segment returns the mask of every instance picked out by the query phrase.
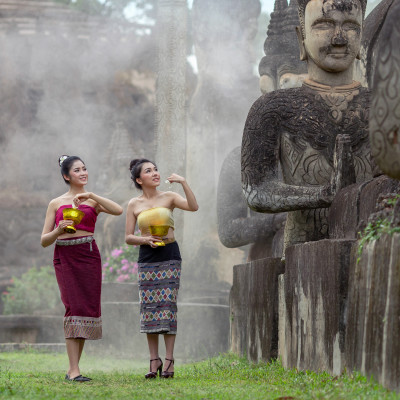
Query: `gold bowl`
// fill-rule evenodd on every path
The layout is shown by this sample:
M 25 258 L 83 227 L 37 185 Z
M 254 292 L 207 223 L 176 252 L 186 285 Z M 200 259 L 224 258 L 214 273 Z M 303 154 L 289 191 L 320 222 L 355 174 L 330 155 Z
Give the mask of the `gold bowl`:
M 159 225 L 161 226 L 150 225 L 149 227 L 151 235 L 156 236 L 163 237 L 167 235 L 170 227 L 167 225 Z M 156 245 L 161 246 L 165 246 L 165 244 L 162 240 L 161 242 L 154 242 Z
M 63 210 L 63 219 L 66 220 L 72 220 L 74 224 L 67 226 L 64 230 L 65 232 L 70 233 L 75 233 L 77 229 L 73 226 L 80 223 L 85 214 L 84 212 L 76 208 L 66 208 L 64 209 Z

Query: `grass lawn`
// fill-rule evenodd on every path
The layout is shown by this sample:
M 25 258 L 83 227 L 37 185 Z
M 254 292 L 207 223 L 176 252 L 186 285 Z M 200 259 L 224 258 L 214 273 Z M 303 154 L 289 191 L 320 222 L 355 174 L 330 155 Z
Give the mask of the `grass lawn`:
M 64 380 L 67 358 L 65 354 L 47 354 L 28 351 L 24 352 L 0 353 L 0 399 L 163 399 L 336 399 L 400 399 L 400 395 L 389 391 L 357 374 L 333 377 L 325 373 L 299 372 L 283 369 L 279 362 L 254 365 L 231 354 L 227 354 L 201 362 L 183 365 L 177 362 L 175 379 L 164 379 L 144 380 L 144 374 L 148 369 L 148 363 L 93 357 L 84 354 L 81 361 L 81 372 L 94 380 L 88 383 L 68 382 Z

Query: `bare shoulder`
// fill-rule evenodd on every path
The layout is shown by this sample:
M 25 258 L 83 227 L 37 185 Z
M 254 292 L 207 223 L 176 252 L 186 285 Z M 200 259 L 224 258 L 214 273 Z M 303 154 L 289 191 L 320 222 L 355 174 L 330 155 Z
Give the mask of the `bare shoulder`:
M 170 206 L 171 207 L 173 206 L 172 202 L 176 199 L 181 197 L 178 193 L 171 191 L 164 191 L 166 192 L 161 192 L 160 197 L 161 200 L 171 203 Z
M 140 206 L 140 204 L 141 202 L 139 197 L 135 197 L 131 199 L 130 199 L 128 203 L 128 211 L 133 212 L 134 214 L 137 212 L 135 212 Z
M 65 203 L 67 199 L 65 195 L 65 194 L 53 199 L 49 202 L 49 204 L 48 208 L 56 210 Z

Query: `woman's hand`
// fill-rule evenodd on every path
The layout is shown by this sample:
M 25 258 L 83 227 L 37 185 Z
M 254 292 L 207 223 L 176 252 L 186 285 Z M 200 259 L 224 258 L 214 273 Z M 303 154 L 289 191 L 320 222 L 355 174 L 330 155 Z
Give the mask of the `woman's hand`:
M 76 195 L 73 199 L 73 204 L 74 202 L 75 207 L 79 207 L 79 205 L 88 200 L 92 194 L 91 192 L 87 192 L 83 193 L 80 193 Z
M 73 225 L 74 222 L 71 220 L 60 220 L 60 221 L 56 229 L 57 229 L 57 233 L 60 235 L 66 232 L 63 230 L 68 226 Z
M 154 243 L 159 242 L 163 241 L 162 240 L 161 237 L 157 236 L 149 236 L 145 237 L 141 237 L 144 239 L 144 243 L 142 244 L 149 245 L 153 248 L 159 247 L 158 246 L 158 245 Z
M 185 178 L 174 173 L 169 177 L 166 179 L 171 183 L 175 183 L 173 182 L 180 183 L 184 183 L 186 181 Z

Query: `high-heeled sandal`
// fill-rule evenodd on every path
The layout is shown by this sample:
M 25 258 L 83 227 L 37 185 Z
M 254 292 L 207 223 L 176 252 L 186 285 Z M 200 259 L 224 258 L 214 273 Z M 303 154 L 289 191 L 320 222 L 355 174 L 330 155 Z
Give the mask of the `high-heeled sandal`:
M 156 378 L 158 373 L 159 373 L 160 378 L 161 376 L 162 371 L 163 363 L 160 357 L 158 357 L 158 358 L 150 360 L 150 370 L 145 376 L 146 379 L 149 379 Z M 160 365 L 155 372 L 151 371 L 151 362 L 154 361 L 158 361 L 158 359 L 161 363 Z
M 164 378 L 173 378 L 174 376 L 174 372 L 168 372 L 168 369 L 172 366 L 170 365 L 174 365 L 174 359 L 170 359 L 166 358 L 166 360 L 170 361 L 166 370 L 161 373 L 161 377 Z

